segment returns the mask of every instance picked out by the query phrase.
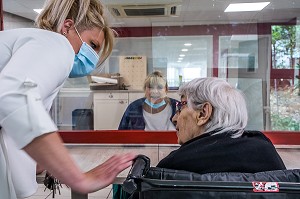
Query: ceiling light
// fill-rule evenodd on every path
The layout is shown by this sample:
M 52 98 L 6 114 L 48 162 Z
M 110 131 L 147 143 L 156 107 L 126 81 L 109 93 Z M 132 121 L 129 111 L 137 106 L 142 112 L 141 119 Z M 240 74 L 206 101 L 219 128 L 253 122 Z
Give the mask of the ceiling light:
M 257 3 L 239 3 L 231 4 L 226 8 L 224 12 L 235 12 L 252 11 L 259 11 L 266 7 L 270 2 L 261 2 Z
M 180 60 L 176 61 L 179 63 L 182 61 Z
M 181 57 L 185 57 L 185 55 L 183 54 L 178 55 Z
M 182 60 L 184 58 L 180 57 L 179 56 L 178 60 Z
M 185 52 L 189 50 L 187 49 L 182 49 L 181 51 Z
M 189 43 L 186 43 L 183 45 L 187 46 L 191 46 L 193 44 Z
M 36 13 L 40 14 L 43 9 L 33 9 Z

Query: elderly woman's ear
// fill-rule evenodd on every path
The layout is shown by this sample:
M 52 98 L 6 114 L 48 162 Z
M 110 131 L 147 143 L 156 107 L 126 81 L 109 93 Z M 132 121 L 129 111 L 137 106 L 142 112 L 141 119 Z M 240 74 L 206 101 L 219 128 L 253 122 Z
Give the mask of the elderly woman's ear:
M 207 123 L 209 120 L 212 114 L 212 110 L 213 110 L 212 106 L 209 102 L 205 102 L 202 107 L 201 109 L 197 110 L 197 125 L 200 126 L 201 126 Z

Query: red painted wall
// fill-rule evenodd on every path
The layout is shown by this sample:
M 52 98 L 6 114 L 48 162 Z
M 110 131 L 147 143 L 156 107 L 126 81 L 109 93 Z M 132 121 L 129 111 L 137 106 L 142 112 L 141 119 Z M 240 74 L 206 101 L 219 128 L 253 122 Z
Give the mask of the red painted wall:
M 4 29 L 3 18 L 3 2 L 4 1 L 0 0 L 0 31 Z
M 59 131 L 62 138 L 65 143 L 86 144 L 177 144 L 177 137 L 175 131 L 153 131 L 131 130 L 99 130 L 95 131 L 89 130 L 74 130 L 72 131 Z M 264 134 L 271 140 L 273 144 L 278 145 L 300 145 L 300 132 L 271 131 L 263 131 Z

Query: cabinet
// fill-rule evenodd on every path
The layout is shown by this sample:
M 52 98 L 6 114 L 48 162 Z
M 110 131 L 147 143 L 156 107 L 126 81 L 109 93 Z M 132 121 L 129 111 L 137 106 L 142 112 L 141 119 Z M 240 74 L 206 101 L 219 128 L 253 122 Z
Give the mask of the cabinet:
M 108 92 L 106 93 L 94 93 L 94 130 L 115 130 L 118 128 L 119 124 L 124 112 L 128 105 L 128 93 Z

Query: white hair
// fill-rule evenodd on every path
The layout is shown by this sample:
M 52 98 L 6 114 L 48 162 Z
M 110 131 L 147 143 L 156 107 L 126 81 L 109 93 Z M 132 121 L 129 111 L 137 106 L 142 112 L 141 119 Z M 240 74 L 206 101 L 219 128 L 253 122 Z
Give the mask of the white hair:
M 205 133 L 216 131 L 216 134 L 222 133 L 230 131 L 233 132 L 232 137 L 240 137 L 242 134 L 247 124 L 248 118 L 247 111 L 247 107 L 244 95 L 241 91 L 233 87 L 228 83 L 224 80 L 217 78 L 212 77 L 210 78 L 197 78 L 185 84 L 179 88 L 179 94 L 182 96 L 186 96 L 188 101 L 187 105 L 195 110 L 201 109 L 201 107 L 204 102 L 208 102 L 212 105 L 213 109 L 212 114 L 209 121 L 205 126 Z

